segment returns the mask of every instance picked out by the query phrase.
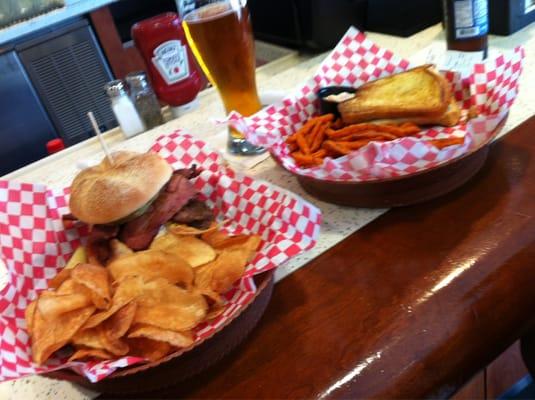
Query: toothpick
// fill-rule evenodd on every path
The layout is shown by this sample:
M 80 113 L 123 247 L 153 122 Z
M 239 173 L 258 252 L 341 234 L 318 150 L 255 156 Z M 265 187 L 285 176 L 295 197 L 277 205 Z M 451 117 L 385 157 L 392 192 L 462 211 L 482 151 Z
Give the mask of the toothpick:
M 111 165 L 114 165 L 114 161 L 112 156 L 102 136 L 102 134 L 99 128 L 95 118 L 92 111 L 91 113 L 91 111 L 87 113 L 93 128 L 104 152 L 106 156 L 106 157 Z

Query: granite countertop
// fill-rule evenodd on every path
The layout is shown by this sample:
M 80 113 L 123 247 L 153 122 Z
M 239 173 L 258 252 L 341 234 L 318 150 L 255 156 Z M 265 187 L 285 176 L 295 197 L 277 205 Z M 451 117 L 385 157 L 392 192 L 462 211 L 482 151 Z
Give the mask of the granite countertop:
M 246 172 L 251 175 L 271 182 L 294 192 L 316 205 L 322 210 L 324 218 L 320 240 L 315 248 L 295 258 L 277 270 L 277 279 L 283 278 L 386 211 L 387 210 L 354 209 L 327 204 L 310 197 L 302 190 L 293 177 L 268 158 Z M 125 140 L 118 128 L 105 134 L 111 150 L 126 149 L 141 151 L 147 150 L 157 137 L 180 128 L 200 138 L 213 140 L 225 129 L 214 124 L 211 118 L 220 118 L 224 116 L 222 105 L 214 89 L 200 93 L 200 106 L 197 110 L 136 137 Z M 77 170 L 76 165 L 79 160 L 92 159 L 103 156 L 96 139 L 90 139 L 80 144 L 9 174 L 5 178 L 28 182 L 39 182 L 56 187 L 68 185 Z M 526 56 L 524 70 L 520 85 L 520 93 L 511 111 L 503 132 L 507 132 L 535 113 L 535 24 L 509 37 L 491 37 L 490 42 L 491 47 L 498 50 L 509 50 L 520 44 L 526 47 Z M 95 394 L 83 390 L 69 383 L 53 381 L 42 377 L 31 377 L 0 384 L 0 398 L 9 398 L 56 399 L 62 398 L 78 400 L 92 398 Z M 312 75 L 325 55 L 321 55 L 293 66 L 286 65 L 283 72 L 267 69 L 261 70 L 257 73 L 259 92 L 273 89 L 288 92 Z M 444 43 L 444 35 L 439 24 L 408 38 L 401 38 L 371 33 L 368 36 L 379 45 L 391 49 L 397 54 L 408 57 L 431 44 Z
M 65 0 L 65 6 L 24 21 L 9 26 L 5 28 L 0 29 L 0 46 L 28 34 L 49 26 L 66 20 L 70 18 L 90 12 L 96 9 L 114 2 L 118 0 Z

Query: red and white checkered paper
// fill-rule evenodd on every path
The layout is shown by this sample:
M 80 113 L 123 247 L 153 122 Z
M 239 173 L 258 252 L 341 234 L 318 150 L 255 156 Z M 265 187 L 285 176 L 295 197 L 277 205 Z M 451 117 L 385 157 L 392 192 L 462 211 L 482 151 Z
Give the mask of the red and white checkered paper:
M 521 46 L 510 53 L 474 66 L 472 74 L 463 80 L 458 73 L 448 71 L 443 74 L 450 83 L 457 102 L 466 113 L 471 106 L 475 106 L 479 113 L 479 117 L 454 127 L 434 127 L 425 130 L 415 137 L 407 137 L 388 142 L 374 142 L 346 156 L 335 159 L 326 158 L 322 165 L 311 168 L 300 168 L 290 155 L 284 139 L 298 129 L 310 118 L 319 113 L 319 103 L 315 94 L 320 88 L 333 85 L 344 85 L 358 87 L 365 83 L 409 69 L 416 66 L 373 43 L 361 32 L 351 27 L 331 54 L 325 59 L 314 76 L 289 96 L 249 117 L 244 117 L 233 111 L 227 121 L 244 133 L 249 141 L 268 148 L 285 168 L 296 174 L 329 181 L 368 181 L 405 175 L 427 169 L 481 147 L 492 139 L 494 130 L 507 113 L 517 94 L 524 52 Z M 429 139 L 446 138 L 452 136 L 465 136 L 464 144 L 452 146 L 439 150 L 425 141 Z
M 68 203 L 69 189 L 54 190 L 38 184 L 27 184 L 0 180 L 0 254 L 9 272 L 8 284 L 0 293 L 0 381 L 63 368 L 71 368 L 94 382 L 104 378 L 117 369 L 142 362 L 141 358 L 125 357 L 115 361 L 99 362 L 78 362 L 66 363 L 66 358 L 56 354 L 43 368 L 31 363 L 30 345 L 24 315 L 27 304 L 36 298 L 38 292 L 47 288 L 47 282 L 54 277 L 79 245 L 84 243 L 88 230 L 81 225 L 65 230 L 60 217 L 69 212 Z M 194 181 L 195 186 L 219 218 L 231 221 L 223 228 L 232 233 L 255 233 L 263 237 L 262 245 L 257 255 L 247 268 L 245 275 L 225 296 L 227 303 L 224 313 L 216 319 L 201 325 L 196 330 L 197 342 L 207 339 L 219 328 L 250 303 L 256 291 L 252 276 L 276 267 L 301 252 L 314 246 L 319 234 L 321 214 L 318 209 L 297 196 L 270 184 L 235 172 L 224 165 L 223 159 L 204 142 L 177 131 L 170 135 L 159 137 L 152 149 L 170 162 L 175 169 L 196 164 L 204 170 Z

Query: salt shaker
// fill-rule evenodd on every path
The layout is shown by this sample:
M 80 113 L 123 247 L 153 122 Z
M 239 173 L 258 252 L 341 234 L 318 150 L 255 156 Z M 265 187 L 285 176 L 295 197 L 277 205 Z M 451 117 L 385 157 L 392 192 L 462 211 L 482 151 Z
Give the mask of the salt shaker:
M 148 81 L 145 72 L 141 71 L 133 72 L 126 76 L 126 81 L 130 89 L 130 96 L 137 110 L 147 129 L 151 129 L 163 123 L 160 105 L 153 90 Z
M 124 84 L 122 80 L 114 80 L 106 84 L 104 88 L 111 101 L 111 106 L 114 114 L 124 134 L 128 138 L 134 136 L 144 131 L 145 131 L 145 126 L 136 109 L 129 97 Z

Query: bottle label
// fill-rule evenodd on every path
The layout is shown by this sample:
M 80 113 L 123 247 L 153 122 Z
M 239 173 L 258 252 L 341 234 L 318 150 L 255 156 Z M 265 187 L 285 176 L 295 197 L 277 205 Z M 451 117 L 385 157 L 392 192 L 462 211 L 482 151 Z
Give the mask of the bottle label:
M 161 44 L 154 49 L 152 61 L 164 80 L 169 86 L 185 79 L 189 76 L 189 69 L 188 56 L 186 46 L 182 44 L 180 40 L 171 40 Z
M 454 9 L 455 35 L 456 39 L 463 39 L 476 37 L 486 35 L 488 32 L 488 4 L 486 0 L 454 0 Z

